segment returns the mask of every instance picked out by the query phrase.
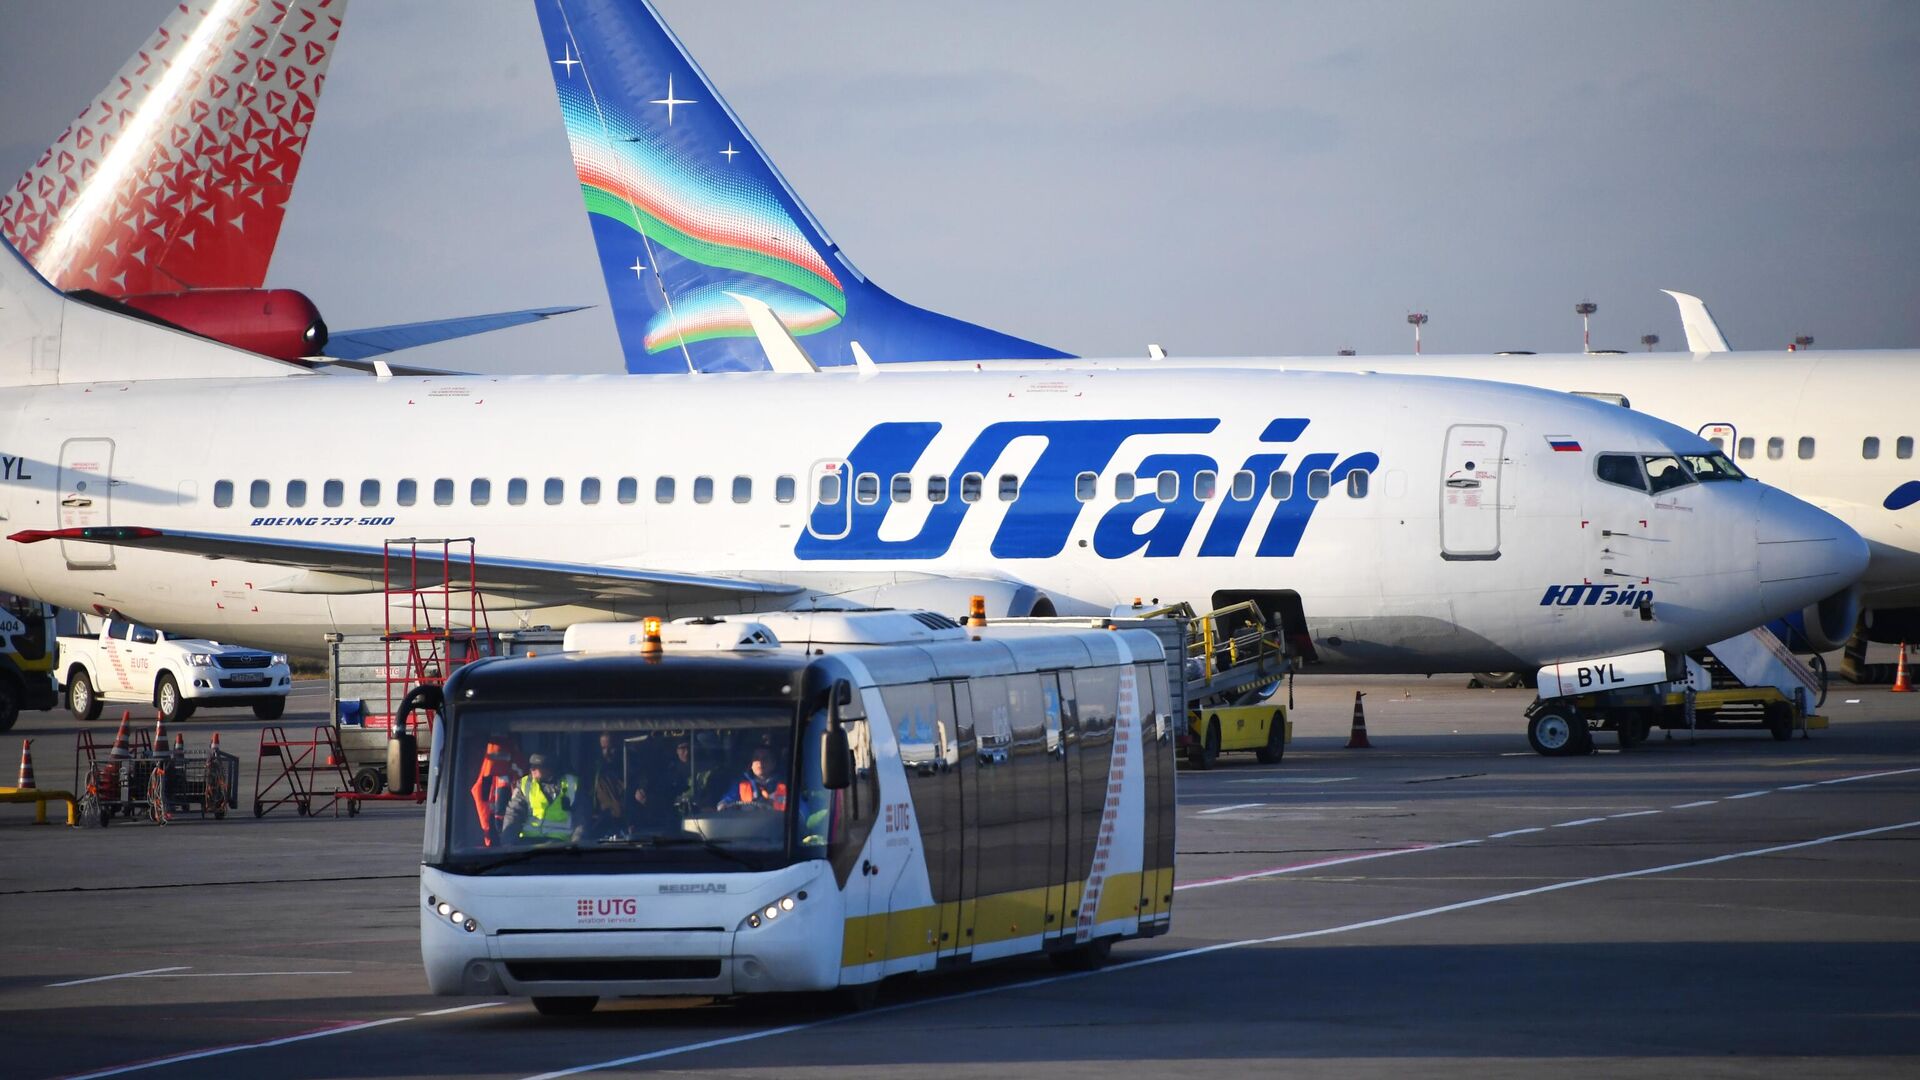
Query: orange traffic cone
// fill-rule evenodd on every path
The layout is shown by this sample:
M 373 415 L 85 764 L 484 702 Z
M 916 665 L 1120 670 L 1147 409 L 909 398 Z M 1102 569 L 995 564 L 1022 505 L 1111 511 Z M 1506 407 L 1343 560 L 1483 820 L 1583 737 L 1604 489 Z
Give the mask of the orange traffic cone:
M 174 757 L 183 757 L 185 753 L 184 742 L 184 736 L 180 733 L 176 733 L 174 737 L 174 743 L 172 752 Z
M 129 748 L 129 728 L 131 716 L 130 710 L 123 710 L 122 718 L 110 751 L 109 757 L 113 759 L 126 759 L 132 757 Z
M 221 752 L 220 743 L 220 732 L 214 732 L 211 736 L 211 741 L 209 755 L 210 759 L 218 756 Z
M 154 729 L 152 753 L 156 756 L 164 755 L 167 751 L 168 745 L 167 736 L 165 728 L 164 717 L 157 715 Z
M 23 740 L 22 753 L 16 787 L 20 789 L 34 789 L 36 786 L 30 749 L 32 739 Z
M 1345 747 L 1349 749 L 1363 749 L 1372 748 L 1367 733 L 1362 701 L 1366 693 L 1356 690 L 1350 739 Z
M 1902 642 L 1900 649 L 1896 670 L 1896 678 L 1889 692 L 1900 693 L 1910 693 L 1915 691 L 1908 681 L 1906 665 L 1906 643 Z

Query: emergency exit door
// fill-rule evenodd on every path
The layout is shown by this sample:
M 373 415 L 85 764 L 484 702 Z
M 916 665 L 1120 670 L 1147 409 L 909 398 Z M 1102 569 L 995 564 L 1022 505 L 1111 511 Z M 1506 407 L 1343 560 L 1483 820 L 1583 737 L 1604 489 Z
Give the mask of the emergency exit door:
M 1505 428 L 1494 425 L 1454 425 L 1447 430 L 1443 467 L 1440 516 L 1440 543 L 1443 560 L 1490 560 L 1499 558 L 1501 490 Z
M 99 527 L 111 524 L 111 503 L 113 440 L 100 438 L 68 439 L 61 448 L 58 484 L 57 527 L 64 529 Z M 62 541 L 63 556 L 69 569 L 110 569 L 114 567 L 114 548 L 104 544 Z

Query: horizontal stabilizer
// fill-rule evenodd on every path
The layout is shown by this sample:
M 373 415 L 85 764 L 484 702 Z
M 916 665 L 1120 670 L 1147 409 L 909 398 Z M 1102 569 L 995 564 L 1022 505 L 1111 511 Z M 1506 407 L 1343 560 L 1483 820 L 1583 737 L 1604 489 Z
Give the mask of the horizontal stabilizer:
M 1672 290 L 1661 290 L 1674 299 L 1678 307 L 1689 350 L 1696 353 L 1730 352 L 1730 347 L 1704 303 L 1699 297 Z
M 324 355 L 337 360 L 363 360 L 374 356 L 537 322 L 556 316 L 583 310 L 586 305 L 543 308 L 442 319 L 329 333 Z

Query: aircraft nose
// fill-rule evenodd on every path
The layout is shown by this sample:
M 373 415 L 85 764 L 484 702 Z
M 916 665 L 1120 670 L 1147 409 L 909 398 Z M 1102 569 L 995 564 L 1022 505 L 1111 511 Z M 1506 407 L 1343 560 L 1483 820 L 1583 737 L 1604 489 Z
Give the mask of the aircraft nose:
M 1864 539 L 1837 517 L 1774 488 L 1765 488 L 1759 503 L 1756 532 L 1761 600 L 1767 611 L 1786 611 L 1814 603 L 1854 583 L 1866 571 L 1870 552 Z

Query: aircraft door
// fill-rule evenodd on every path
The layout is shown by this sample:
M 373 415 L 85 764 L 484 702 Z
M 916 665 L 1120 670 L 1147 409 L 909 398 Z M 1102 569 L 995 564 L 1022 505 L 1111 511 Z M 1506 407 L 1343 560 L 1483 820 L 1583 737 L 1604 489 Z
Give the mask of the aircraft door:
M 1448 429 L 1443 462 L 1440 519 L 1441 558 L 1448 560 L 1490 560 L 1499 558 L 1502 460 L 1505 429 L 1494 425 L 1453 425 Z
M 1699 429 L 1698 434 L 1724 453 L 1731 459 L 1735 456 L 1737 447 L 1737 430 L 1734 424 L 1726 423 L 1708 423 Z
M 62 445 L 59 472 L 58 527 L 63 529 L 97 527 L 111 524 L 111 503 L 113 440 L 100 438 L 67 439 Z M 68 569 L 113 569 L 115 548 L 107 545 L 62 541 L 62 550 Z
M 852 509 L 851 474 L 848 463 L 843 460 L 825 460 L 814 463 L 808 474 L 808 512 L 807 531 L 819 539 L 840 539 L 850 532 Z

